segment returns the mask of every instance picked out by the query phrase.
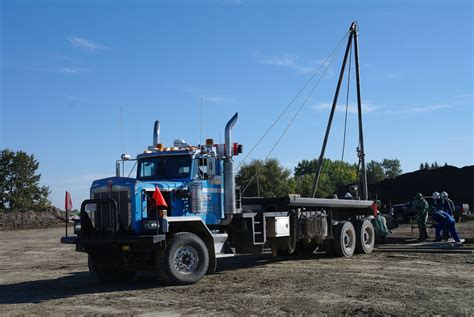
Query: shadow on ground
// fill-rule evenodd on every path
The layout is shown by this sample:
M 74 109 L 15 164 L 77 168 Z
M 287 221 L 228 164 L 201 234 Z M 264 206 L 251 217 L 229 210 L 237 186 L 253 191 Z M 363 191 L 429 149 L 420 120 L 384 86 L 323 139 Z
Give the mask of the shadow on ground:
M 4 285 L 0 285 L 0 305 L 6 304 L 37 303 L 54 299 L 69 298 L 77 295 L 88 294 L 96 294 L 125 291 L 143 290 L 170 287 L 177 287 L 167 285 L 160 281 L 159 275 L 154 272 L 140 272 L 130 283 L 112 284 L 103 284 L 95 280 L 90 276 L 88 271 L 82 271 L 80 272 L 72 272 L 57 278 L 22 282 Z M 264 266 L 269 264 L 294 260 L 302 261 L 307 260 L 314 260 L 320 258 L 327 258 L 325 254 L 316 253 L 312 255 L 288 257 L 281 257 L 274 258 L 270 255 L 252 256 L 243 256 L 218 259 L 218 266 L 216 274 L 221 274 L 228 271 L 253 267 Z

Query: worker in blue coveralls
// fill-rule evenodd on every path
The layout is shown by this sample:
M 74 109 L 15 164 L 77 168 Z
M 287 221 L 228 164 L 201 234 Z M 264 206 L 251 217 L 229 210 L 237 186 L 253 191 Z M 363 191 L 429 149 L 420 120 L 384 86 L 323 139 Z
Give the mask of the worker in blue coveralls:
M 432 214 L 432 218 L 435 223 L 435 242 L 441 241 L 441 232 L 444 228 L 444 230 L 448 230 L 451 235 L 455 241 L 455 245 L 462 245 L 460 238 L 456 230 L 455 225 L 455 221 L 453 217 L 448 213 L 442 210 L 437 210 Z
M 452 216 L 454 215 L 455 207 L 454 202 L 450 199 L 448 198 L 448 194 L 446 191 L 442 191 L 440 197 L 441 197 L 440 202 L 440 209 L 448 213 Z
M 437 210 L 441 210 L 447 213 L 452 216 L 454 216 L 455 207 L 453 202 L 452 200 L 448 198 L 448 195 L 446 191 L 442 191 L 440 195 L 440 199 L 438 200 L 437 209 Z M 447 240 L 451 237 L 450 236 L 448 228 L 444 228 L 442 234 L 442 238 L 443 240 Z

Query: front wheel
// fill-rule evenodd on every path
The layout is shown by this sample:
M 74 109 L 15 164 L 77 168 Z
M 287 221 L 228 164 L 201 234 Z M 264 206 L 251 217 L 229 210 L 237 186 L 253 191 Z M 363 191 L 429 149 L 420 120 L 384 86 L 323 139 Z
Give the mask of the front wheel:
M 348 257 L 352 256 L 355 250 L 356 244 L 356 236 L 354 227 L 351 222 L 344 221 L 339 223 L 335 228 L 334 241 L 334 250 L 337 255 L 343 257 Z
M 204 242 L 195 234 L 187 232 L 175 233 L 168 244 L 162 256 L 160 263 L 163 276 L 169 284 L 178 285 L 194 284 L 200 280 L 205 275 L 208 270 L 209 264 L 209 257 L 208 250 Z
M 119 283 L 123 282 L 124 283 L 129 281 L 135 276 L 136 272 L 129 270 L 125 270 L 119 267 L 105 266 L 97 266 L 89 255 L 88 260 L 88 265 L 89 271 L 92 277 L 105 283 Z

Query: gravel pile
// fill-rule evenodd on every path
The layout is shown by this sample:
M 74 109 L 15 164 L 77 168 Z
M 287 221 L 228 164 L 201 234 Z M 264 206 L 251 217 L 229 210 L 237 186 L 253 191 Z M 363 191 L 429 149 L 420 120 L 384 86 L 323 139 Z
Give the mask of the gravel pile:
M 421 170 L 405 174 L 393 179 L 388 179 L 368 186 L 371 198 L 374 199 L 376 193 L 378 198 L 383 204 L 407 202 L 412 199 L 417 192 L 421 192 L 424 195 L 429 196 L 435 191 L 439 192 L 444 191 L 448 192 L 450 198 L 456 203 L 467 203 L 474 206 L 474 165 L 461 168 L 450 166 L 446 166 L 431 170 Z

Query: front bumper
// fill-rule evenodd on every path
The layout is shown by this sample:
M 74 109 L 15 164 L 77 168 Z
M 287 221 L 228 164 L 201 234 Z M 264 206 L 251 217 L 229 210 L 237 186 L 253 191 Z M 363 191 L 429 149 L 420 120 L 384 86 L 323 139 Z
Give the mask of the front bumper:
M 118 236 L 111 238 L 83 238 L 79 236 L 66 236 L 61 238 L 60 242 L 64 244 L 89 245 L 146 245 L 155 246 L 161 242 L 165 241 L 166 236 L 164 235 L 156 235 L 134 236 L 130 236 L 122 237 Z

